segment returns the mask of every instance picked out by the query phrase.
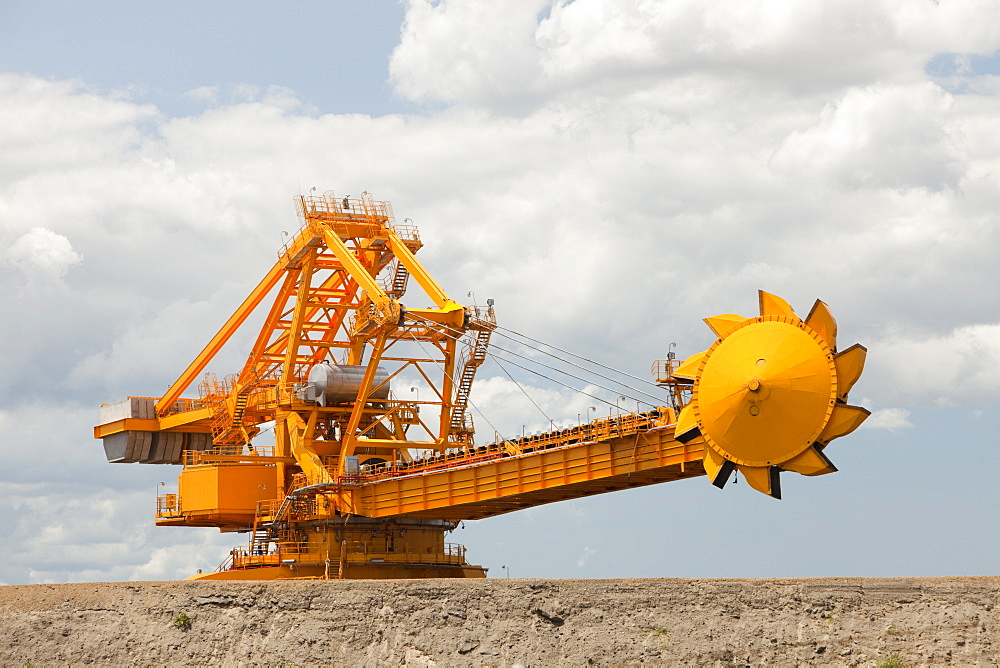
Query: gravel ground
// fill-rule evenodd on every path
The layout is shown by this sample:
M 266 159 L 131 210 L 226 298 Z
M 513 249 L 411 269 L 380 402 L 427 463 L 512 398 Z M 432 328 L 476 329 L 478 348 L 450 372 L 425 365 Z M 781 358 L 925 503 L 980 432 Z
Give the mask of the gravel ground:
M 909 666 L 1000 666 L 1000 577 L 867 578 L 724 580 L 686 579 L 576 580 L 489 579 L 470 580 L 231 582 L 151 582 L 0 586 L 0 601 L 7 625 L 0 643 L 0 664 L 5 666 L 96 665 L 165 666 L 187 665 L 378 666 L 570 666 L 635 664 L 720 666 L 801 665 L 875 666 L 892 657 Z

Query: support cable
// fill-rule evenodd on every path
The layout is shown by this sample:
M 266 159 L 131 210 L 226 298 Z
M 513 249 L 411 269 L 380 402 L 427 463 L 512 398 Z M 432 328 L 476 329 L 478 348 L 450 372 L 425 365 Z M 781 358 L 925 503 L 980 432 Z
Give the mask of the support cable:
M 605 369 L 628 377 L 648 385 L 659 388 L 659 386 L 647 380 L 609 366 L 563 349 L 509 329 L 496 325 L 496 329 L 505 331 L 539 344 L 559 351 Z M 579 368 L 585 368 L 573 362 L 564 359 L 552 353 L 521 342 L 509 335 L 498 332 L 500 336 L 511 340 L 548 355 Z
M 526 344 L 511 337 L 500 333 L 501 336 L 530 349 L 552 357 L 571 366 L 616 384 L 620 385 L 629 391 L 641 394 L 656 401 L 663 401 L 662 397 L 656 396 L 615 379 L 599 373 L 593 370 L 532 345 Z M 529 337 L 518 334 L 525 338 L 560 351 L 614 372 L 634 379 L 661 390 L 660 386 L 622 371 L 610 367 Z M 487 354 L 492 356 L 491 349 L 496 349 L 516 356 L 557 372 L 571 377 L 582 382 L 589 383 L 587 379 L 579 377 L 551 366 L 545 364 L 534 359 L 492 344 L 487 350 Z M 459 340 L 465 333 L 451 334 L 455 330 L 447 329 L 444 335 Z M 619 391 L 593 383 L 602 389 L 617 393 Z M 424 318 L 407 313 L 409 317 L 422 320 L 429 324 Z M 496 329 L 506 329 L 496 325 Z M 629 398 L 637 400 L 634 396 Z
M 616 403 L 613 403 L 567 384 L 561 381 L 551 378 L 532 369 L 525 367 L 510 360 L 504 359 L 504 361 L 517 367 L 570 389 L 613 407 L 620 409 L 623 408 Z M 650 406 L 656 409 L 656 405 L 630 397 L 629 398 Z M 496 356 L 491 354 L 494 360 L 503 359 Z M 597 386 L 603 389 L 608 389 L 601 386 Z
M 499 346 L 493 346 L 491 347 L 508 354 L 514 355 L 533 363 L 583 382 L 590 382 L 585 379 L 574 375 L 560 369 L 548 365 L 529 357 L 503 348 Z M 620 385 L 630 391 L 640 394 L 657 401 L 661 401 L 661 398 L 637 389 L 603 375 L 584 368 L 577 365 L 573 365 L 604 379 Z M 597 386 L 613 392 L 616 390 L 592 383 Z
M 517 382 L 495 356 L 492 356 L 494 360 L 501 369 L 508 377 L 539 411 L 551 424 L 553 421 L 518 382 Z
M 502 360 L 521 369 L 557 384 L 561 386 L 594 399 L 601 402 L 619 409 L 622 408 L 617 403 L 613 403 L 577 388 L 564 382 L 545 375 L 533 369 L 524 366 L 506 358 L 499 357 L 490 350 L 490 348 L 496 348 L 523 358 L 567 376 L 585 383 L 591 384 L 595 386 L 615 394 L 620 394 L 620 391 L 600 385 L 596 383 L 592 383 L 586 379 L 574 375 L 556 368 L 549 366 L 520 354 L 511 352 L 497 346 L 492 346 L 486 350 L 486 354 L 494 360 L 509 377 L 514 380 L 509 373 L 499 362 Z M 633 391 L 644 395 L 651 398 L 655 401 L 660 401 L 660 398 L 646 393 L 631 387 L 625 384 L 606 377 L 591 370 L 569 361 L 563 360 L 557 356 L 529 345 L 517 341 L 511 337 L 505 335 L 505 337 L 527 347 L 557 358 L 573 366 L 621 385 Z M 448 328 L 444 328 L 443 335 L 458 340 L 466 333 Z M 597 365 L 623 375 L 642 380 L 634 376 L 599 363 L 591 362 Z M 621 395 L 626 396 L 630 399 L 654 408 L 658 405 L 637 398 L 633 396 Z M 407 316 L 417 320 L 423 321 L 426 324 L 435 324 L 421 317 L 407 312 Z M 555 347 L 556 346 L 550 346 L 562 352 L 569 354 L 589 362 L 586 358 Z M 548 419 L 548 417 L 529 396 L 528 397 L 540 412 Z M 543 345 L 550 345 L 525 336 L 524 338 L 540 343 Z M 475 405 L 473 406 L 483 417 L 489 424 L 489 421 Z M 411 334 L 410 335 L 419 345 L 419 340 Z M 518 385 L 519 388 L 527 395 L 526 391 Z M 656 385 L 647 381 L 642 381 L 652 385 Z M 452 332 L 456 332 L 454 335 Z M 492 428 L 493 426 L 490 422 Z

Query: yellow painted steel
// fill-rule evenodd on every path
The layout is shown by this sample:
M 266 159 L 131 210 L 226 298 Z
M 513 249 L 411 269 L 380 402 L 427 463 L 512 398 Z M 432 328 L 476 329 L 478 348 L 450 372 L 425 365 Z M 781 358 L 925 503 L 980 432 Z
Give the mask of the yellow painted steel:
M 393 301 L 385 293 L 375 279 L 354 252 L 346 245 L 342 239 L 329 228 L 318 227 L 322 232 L 327 247 L 336 257 L 355 281 L 357 281 L 371 299 L 380 305 Z
M 822 431 L 834 407 L 836 388 L 836 373 L 832 354 L 819 337 L 799 327 L 797 322 L 782 316 L 769 316 L 747 322 L 720 339 L 707 353 L 706 362 L 695 384 L 696 403 L 694 412 L 701 433 L 713 449 L 738 464 L 753 467 L 770 466 L 793 458 L 812 444 Z
M 101 438 L 124 431 L 143 431 L 154 432 L 165 431 L 183 433 L 210 433 L 210 427 L 208 421 L 212 415 L 210 409 L 194 409 L 185 412 L 151 419 L 139 418 L 125 418 L 99 425 L 94 428 L 94 438 Z
M 714 484 L 722 486 L 734 470 L 740 471 L 753 488 L 780 499 L 779 471 L 786 470 L 813 476 L 837 471 L 821 450 L 832 440 L 851 433 L 869 416 L 867 409 L 846 405 L 848 393 L 862 373 L 866 350 L 858 344 L 841 353 L 836 353 L 837 325 L 825 303 L 817 300 L 804 322 L 784 299 L 760 290 L 759 297 L 760 317 L 746 318 L 729 313 L 704 320 L 719 338 L 708 350 L 686 360 L 673 375 L 692 381 L 692 397 L 678 418 L 677 433 L 683 441 L 706 444 L 705 468 Z
M 719 338 L 723 338 L 731 331 L 737 327 L 742 325 L 748 320 L 745 317 L 734 314 L 724 314 L 703 319 L 709 327 Z
M 323 464 L 312 437 L 316 425 L 317 412 L 311 412 L 305 421 L 298 412 L 290 411 L 284 414 L 284 419 L 280 427 L 286 436 L 290 453 L 305 475 L 317 482 L 327 483 L 333 481 L 333 477 Z
M 486 578 L 486 568 L 466 564 L 454 566 L 429 563 L 415 563 L 398 564 L 390 562 L 372 562 L 377 556 L 352 554 L 345 561 L 346 568 L 339 571 L 340 561 L 334 561 L 328 566 L 325 561 L 318 563 L 252 566 L 246 567 L 232 567 L 214 572 L 189 576 L 187 580 L 262 581 L 269 580 L 390 579 L 467 578 Z M 280 554 L 267 557 L 272 561 L 276 561 Z M 426 559 L 427 555 L 421 554 L 420 559 Z M 390 557 L 401 556 L 392 553 Z
M 859 378 L 863 370 L 867 350 L 858 343 L 837 355 L 835 359 L 838 372 L 837 396 L 842 401 L 846 401 L 850 390 Z
M 134 450 L 143 448 L 141 462 L 167 457 L 150 445 L 158 437 L 163 453 L 181 441 L 206 445 L 207 436 L 179 436 L 175 433 L 212 434 L 213 449 L 185 451 L 177 492 L 158 497 L 157 525 L 213 527 L 250 534 L 249 546 L 235 549 L 218 572 L 197 575 L 194 579 L 485 577 L 485 568 L 467 563 L 464 548 L 444 541 L 458 523 L 552 502 L 705 475 L 719 488 L 738 470 L 753 489 L 780 498 L 779 472 L 790 470 L 810 477 L 836 471 L 824 451 L 829 442 L 855 430 L 869 412 L 847 404 L 847 395 L 862 373 L 866 350 L 858 345 L 837 353 L 837 324 L 825 303 L 817 301 L 803 322 L 784 299 L 763 291 L 758 294 L 759 317 L 722 314 L 704 319 L 718 339 L 709 349 L 682 362 L 672 358 L 654 363 L 655 380 L 665 389 L 664 405 L 643 413 L 627 413 L 537 435 L 477 445 L 467 405 L 476 370 L 482 364 L 496 320 L 492 309 L 453 302 L 414 255 L 423 246 L 415 226 L 395 224 L 390 206 L 365 194 L 359 200 L 327 194 L 295 199 L 303 226 L 280 252 L 275 265 L 161 399 L 142 399 L 155 413 L 115 407 L 95 430 L 114 461 L 134 460 Z M 204 375 L 197 400 L 179 397 L 268 296 L 272 299 L 245 366 L 222 380 Z M 355 384 L 320 399 L 309 373 L 319 363 L 343 367 Z M 407 308 L 401 300 L 411 276 L 435 304 L 428 308 Z M 416 377 L 423 383 L 420 396 L 401 397 L 391 390 L 396 379 Z M 265 423 L 273 423 L 274 447 L 254 443 Z
M 171 509 L 166 508 L 160 513 L 159 524 L 175 524 L 177 519 L 183 518 L 183 524 L 189 526 L 244 526 L 253 522 L 258 502 L 275 498 L 278 490 L 277 469 L 271 464 L 241 462 L 229 464 L 205 464 L 187 467 L 179 479 L 179 508 Z
M 836 471 L 836 469 L 823 453 L 818 450 L 814 447 L 810 447 L 795 457 L 783 463 L 782 467 L 787 470 L 810 476 L 820 475 Z
M 402 476 L 362 483 L 357 489 L 362 498 L 358 512 L 370 517 L 441 517 L 454 520 L 477 519 L 547 503 L 702 475 L 700 463 L 704 453 L 701 447 L 685 445 L 673 439 L 673 428 L 658 428 L 601 441 L 585 441 L 492 460 L 455 466 L 410 476 Z
M 832 350 L 836 350 L 837 324 L 826 304 L 820 300 L 816 300 L 805 321 L 806 325 L 820 336 Z
M 835 407 L 829 422 L 817 440 L 824 445 L 832 440 L 849 434 L 859 427 L 871 413 L 865 408 L 838 403 Z

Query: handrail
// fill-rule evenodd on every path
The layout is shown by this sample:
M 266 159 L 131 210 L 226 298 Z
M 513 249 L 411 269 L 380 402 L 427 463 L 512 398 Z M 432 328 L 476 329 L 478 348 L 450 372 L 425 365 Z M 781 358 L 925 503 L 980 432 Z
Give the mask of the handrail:
M 170 493 L 161 496 L 157 496 L 155 517 L 174 517 L 182 514 L 182 507 L 180 494 Z
M 186 450 L 182 452 L 182 462 L 185 467 L 213 463 L 234 463 L 246 461 L 263 461 L 272 460 L 277 461 L 283 458 L 275 457 L 275 446 L 253 446 L 256 453 L 244 452 L 247 446 L 241 445 L 218 445 L 206 451 Z
M 363 483 L 405 476 L 416 475 L 447 469 L 478 464 L 487 461 L 521 455 L 571 445 L 583 441 L 603 441 L 630 435 L 649 430 L 660 416 L 659 410 L 639 413 L 632 413 L 594 421 L 574 427 L 536 434 L 514 439 L 499 440 L 485 446 L 456 449 L 410 462 L 386 462 L 373 467 L 357 476 L 339 478 L 344 482 Z
M 235 559 L 236 549 L 233 549 L 229 554 L 225 560 L 218 566 L 215 572 L 221 572 L 226 571 L 231 569 L 234 563 Z
M 465 563 L 466 549 L 464 545 L 453 543 L 445 543 L 443 551 L 439 553 L 428 553 L 404 548 L 396 550 L 373 549 L 371 544 L 360 541 L 349 541 L 344 561 L 351 564 L 368 563 L 379 563 L 400 564 L 413 563 L 447 565 L 461 565 Z M 329 557 L 329 552 L 305 549 L 309 544 L 302 542 L 286 542 L 274 543 L 274 547 L 267 551 L 243 547 L 234 548 L 220 568 L 249 568 L 287 564 L 310 565 L 324 564 Z

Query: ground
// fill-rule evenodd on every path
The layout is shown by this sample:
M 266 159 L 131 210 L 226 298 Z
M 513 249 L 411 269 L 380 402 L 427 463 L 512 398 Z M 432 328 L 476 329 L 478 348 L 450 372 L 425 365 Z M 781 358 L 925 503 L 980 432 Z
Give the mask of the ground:
M 0 639 L 0 666 L 80 664 L 125 665 L 524 666 L 563 666 L 645 664 L 737 666 L 813 664 L 855 666 L 1000 665 L 1000 577 L 953 577 L 945 578 L 849 578 L 741 580 L 677 579 L 575 580 L 490 579 L 480 580 L 226 582 L 151 582 L 0 586 L 0 604 L 7 630 Z

